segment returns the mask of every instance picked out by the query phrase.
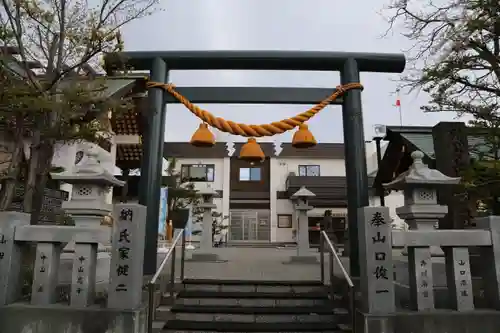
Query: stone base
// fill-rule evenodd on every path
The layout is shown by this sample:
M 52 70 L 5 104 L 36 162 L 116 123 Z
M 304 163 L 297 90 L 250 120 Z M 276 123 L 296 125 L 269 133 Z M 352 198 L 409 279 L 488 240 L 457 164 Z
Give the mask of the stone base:
M 358 312 L 356 315 L 356 332 L 373 333 L 397 333 L 401 332 L 424 333 L 441 333 L 445 332 L 462 333 L 474 332 L 489 333 L 497 333 L 500 322 L 500 312 L 491 310 L 478 310 L 467 312 L 460 312 L 448 310 L 434 310 L 436 311 L 416 312 L 397 312 L 391 315 L 374 315 Z
M 291 256 L 289 261 L 284 262 L 284 264 L 318 264 L 319 262 L 317 257 L 312 255 L 308 256 Z
M 190 260 L 188 261 L 201 262 L 224 262 L 220 258 L 218 254 L 212 253 L 198 252 L 193 252 Z
M 147 313 L 146 308 L 140 308 L 136 310 L 123 311 L 97 307 L 81 308 L 71 308 L 68 306 L 57 305 L 40 307 L 22 304 L 12 304 L 0 308 L 0 321 L 2 325 L 1 333 L 17 333 L 21 332 L 40 333 L 75 333 L 102 332 L 125 333 L 146 333 L 147 327 Z
M 109 252 L 98 252 L 97 256 L 96 279 L 96 292 L 100 292 L 107 291 L 109 280 L 110 267 L 111 257 Z M 62 285 L 71 285 L 72 271 L 74 253 L 61 253 L 61 259 L 59 273 L 58 283 Z

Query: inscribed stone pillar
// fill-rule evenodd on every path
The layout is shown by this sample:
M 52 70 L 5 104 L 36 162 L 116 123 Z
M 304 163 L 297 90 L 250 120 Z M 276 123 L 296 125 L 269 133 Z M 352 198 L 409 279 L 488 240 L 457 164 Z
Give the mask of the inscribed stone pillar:
M 363 296 L 362 303 L 362 311 L 369 314 L 392 314 L 395 310 L 395 298 L 392 253 L 391 231 L 390 220 L 389 207 L 363 207 L 359 208 L 358 215 L 361 219 L 358 225 L 360 252 L 360 288 Z
M 433 284 L 434 286 L 433 274 L 432 255 L 429 247 L 410 247 L 408 251 L 410 296 L 412 309 L 417 311 L 430 310 L 435 308 Z
M 96 266 L 97 258 L 97 243 L 77 243 L 75 245 L 75 250 L 74 254 L 72 278 L 70 305 L 73 307 L 85 307 L 93 304 L 95 293 Z
M 21 244 L 15 242 L 14 238 L 16 227 L 30 224 L 30 215 L 25 213 L 7 211 L 5 212 L 0 212 L 0 306 L 9 304 L 18 300 L 22 284 L 22 279 L 20 275 L 22 258 L 22 251 Z
M 135 309 L 141 305 L 143 281 L 143 266 L 146 228 L 146 214 L 147 210 L 145 206 L 131 203 L 132 204 L 119 204 L 114 206 L 114 217 L 115 223 L 113 227 L 112 246 L 110 276 L 110 283 L 108 293 L 108 308 L 121 309 L 128 310 Z
M 439 122 L 432 130 L 434 148 L 435 168 L 441 172 L 451 177 L 456 177 L 460 176 L 461 171 L 468 167 L 470 162 L 469 153 L 469 148 L 467 134 L 467 128 L 464 122 Z M 465 224 L 469 218 L 469 206 L 465 195 L 457 195 L 456 188 L 448 187 L 439 188 L 438 195 L 438 203 L 449 207 L 447 215 L 440 219 L 439 224 L 440 229 L 463 229 Z
M 449 249 L 446 258 L 446 267 L 447 285 L 452 309 L 460 311 L 470 311 L 474 310 L 474 306 L 471 271 L 470 269 L 469 250 L 467 247 L 453 247 Z
M 31 304 L 36 305 L 47 305 L 55 303 L 57 299 L 57 294 L 56 290 L 58 279 L 58 273 L 60 261 L 61 247 L 60 243 L 49 243 L 39 242 L 36 247 L 36 257 L 35 261 L 32 287 Z
M 500 310 L 500 216 L 490 216 L 488 217 L 476 218 L 475 221 L 478 228 L 486 229 L 491 231 L 492 247 L 481 247 L 481 268 L 484 285 L 484 295 L 490 307 L 497 310 Z

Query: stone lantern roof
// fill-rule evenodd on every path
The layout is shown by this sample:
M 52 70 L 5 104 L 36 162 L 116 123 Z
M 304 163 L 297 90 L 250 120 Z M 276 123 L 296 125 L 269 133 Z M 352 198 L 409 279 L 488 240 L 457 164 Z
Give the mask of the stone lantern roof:
M 73 170 L 60 173 L 52 173 L 51 176 L 53 179 L 62 181 L 70 184 L 89 185 L 94 185 L 106 187 L 107 186 L 123 186 L 125 182 L 119 180 L 111 173 L 103 167 L 99 160 L 99 153 L 93 148 L 89 148 L 84 152 L 87 156 L 87 158 L 83 164 L 75 166 Z
M 306 186 L 302 186 L 302 187 L 290 197 L 293 199 L 304 198 L 308 198 L 315 197 L 316 195 L 305 187 Z
M 445 185 L 455 185 L 459 183 L 461 178 L 459 177 L 449 177 L 435 169 L 431 169 L 425 164 L 423 162 L 424 153 L 415 150 L 411 155 L 413 162 L 407 171 L 402 173 L 391 182 L 383 184 L 383 186 L 389 189 L 400 190 L 404 189 L 409 185 L 434 185 L 438 186 Z

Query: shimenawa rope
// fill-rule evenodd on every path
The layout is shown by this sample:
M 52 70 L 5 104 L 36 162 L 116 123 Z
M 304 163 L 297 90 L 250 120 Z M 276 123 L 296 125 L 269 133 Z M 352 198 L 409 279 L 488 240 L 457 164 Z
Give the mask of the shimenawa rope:
M 271 124 L 250 125 L 234 122 L 220 117 L 216 117 L 208 111 L 202 109 L 188 100 L 185 96 L 181 95 L 176 89 L 174 85 L 170 83 L 167 84 L 158 82 L 148 81 L 147 88 L 161 88 L 168 92 L 189 110 L 200 119 L 209 125 L 227 133 L 247 137 L 260 137 L 277 135 L 293 129 L 309 120 L 337 98 L 341 96 L 346 92 L 352 89 L 364 89 L 360 83 L 351 83 L 337 86 L 334 92 L 329 96 L 310 109 L 293 117 L 270 123 Z

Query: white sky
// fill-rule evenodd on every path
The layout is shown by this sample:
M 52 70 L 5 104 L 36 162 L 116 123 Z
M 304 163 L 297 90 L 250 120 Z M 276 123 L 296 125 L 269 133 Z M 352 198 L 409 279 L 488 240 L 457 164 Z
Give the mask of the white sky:
M 380 13 L 389 0 L 353 0 L 346 2 L 326 0 L 162 0 L 159 6 L 164 9 L 147 18 L 132 23 L 124 29 L 126 50 L 315 50 L 391 53 L 401 52 L 411 45 L 397 32 L 388 37 L 382 38 L 387 25 Z M 335 87 L 339 82 L 339 76 L 337 72 L 207 71 L 172 71 L 169 80 L 179 86 L 236 86 Z M 373 124 L 399 125 L 399 113 L 394 105 L 397 74 L 363 74 L 360 81 L 364 85 L 363 100 L 365 139 L 370 140 L 373 135 Z M 309 106 L 221 105 L 202 105 L 216 115 L 235 121 L 250 123 L 265 123 L 281 119 L 303 111 Z M 181 105 L 168 105 L 165 141 L 188 141 L 200 122 Z M 319 142 L 343 142 L 341 111 L 339 106 L 328 108 L 310 121 L 309 126 Z M 433 125 L 442 120 L 454 120 L 454 115 L 446 113 L 427 114 L 420 111 L 419 107 L 426 102 L 426 96 L 422 94 L 401 95 L 404 125 Z M 280 136 L 279 141 L 290 141 L 292 132 Z M 236 142 L 243 138 L 234 138 Z

